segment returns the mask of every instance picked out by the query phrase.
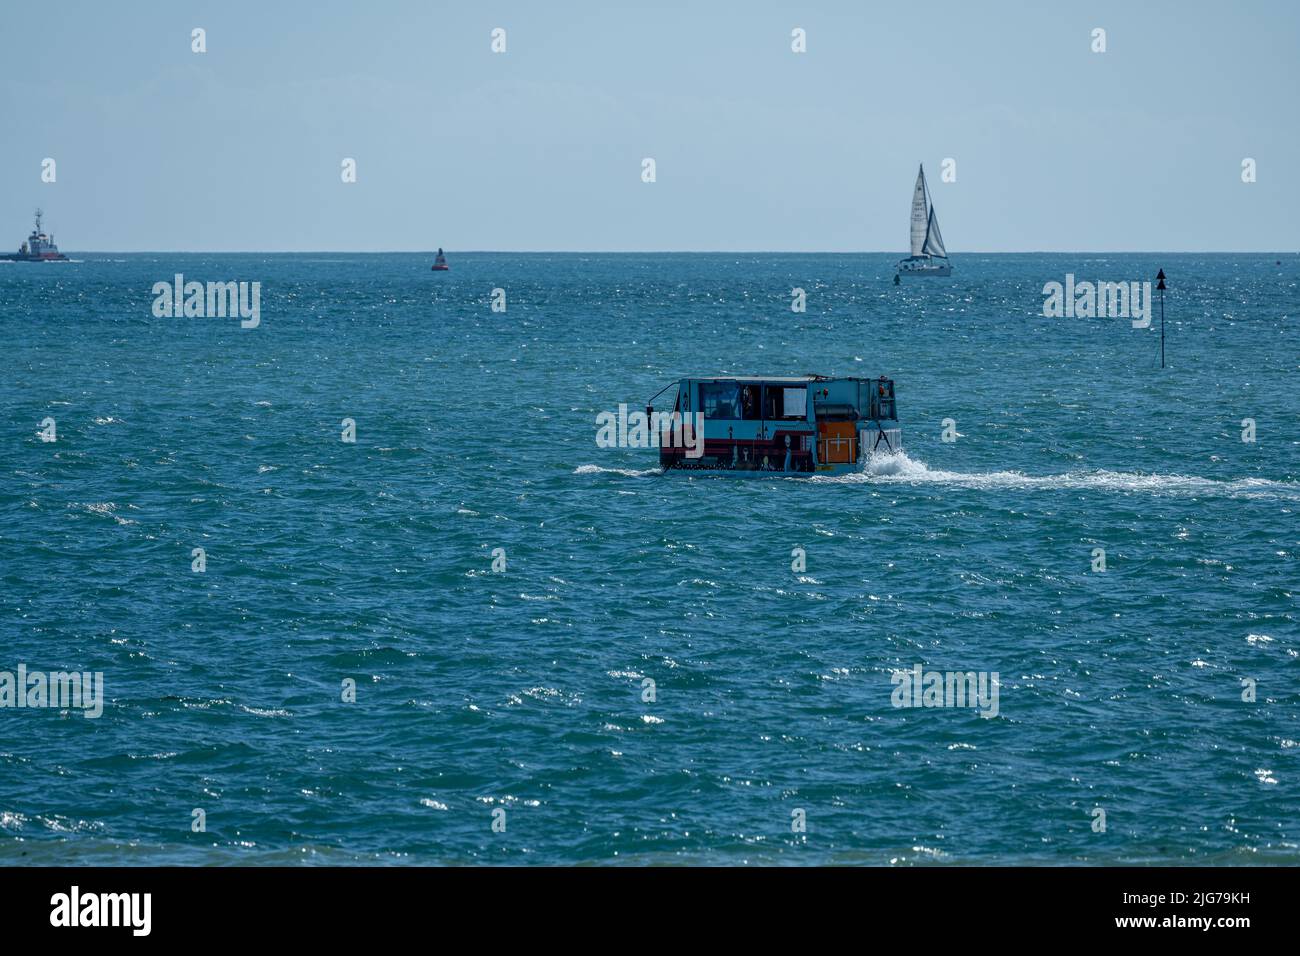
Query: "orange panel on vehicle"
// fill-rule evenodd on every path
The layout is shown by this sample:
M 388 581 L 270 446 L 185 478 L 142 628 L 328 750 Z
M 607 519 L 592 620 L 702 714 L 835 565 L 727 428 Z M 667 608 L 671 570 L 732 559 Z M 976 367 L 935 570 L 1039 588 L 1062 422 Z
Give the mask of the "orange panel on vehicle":
M 818 456 L 821 463 L 844 464 L 856 462 L 857 456 L 856 428 L 853 422 L 819 422 L 818 426 L 819 440 Z

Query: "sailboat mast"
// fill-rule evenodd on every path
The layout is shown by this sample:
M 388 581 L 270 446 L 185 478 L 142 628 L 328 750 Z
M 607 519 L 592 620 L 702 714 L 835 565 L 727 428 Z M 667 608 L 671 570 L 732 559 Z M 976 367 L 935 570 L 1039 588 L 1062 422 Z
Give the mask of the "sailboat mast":
M 931 198 L 928 191 L 928 181 L 924 178 L 923 163 L 920 169 L 920 174 L 925 204 L 926 222 L 925 235 L 922 244 L 921 254 L 928 255 L 928 249 L 933 221 L 933 207 Z
M 914 189 L 912 203 L 910 237 L 911 254 L 914 258 L 920 255 L 926 240 L 929 203 L 928 198 L 928 187 L 925 180 L 923 166 L 918 167 L 918 175 Z

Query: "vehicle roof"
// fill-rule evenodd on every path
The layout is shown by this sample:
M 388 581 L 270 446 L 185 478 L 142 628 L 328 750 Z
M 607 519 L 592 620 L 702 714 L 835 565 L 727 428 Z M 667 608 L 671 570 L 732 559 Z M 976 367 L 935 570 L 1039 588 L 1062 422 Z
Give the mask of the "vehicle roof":
M 867 379 L 859 377 L 841 376 L 807 375 L 803 376 L 742 376 L 707 375 L 703 376 L 686 376 L 683 381 L 753 382 L 764 383 L 780 382 L 793 383 L 825 382 L 836 381 L 866 381 Z

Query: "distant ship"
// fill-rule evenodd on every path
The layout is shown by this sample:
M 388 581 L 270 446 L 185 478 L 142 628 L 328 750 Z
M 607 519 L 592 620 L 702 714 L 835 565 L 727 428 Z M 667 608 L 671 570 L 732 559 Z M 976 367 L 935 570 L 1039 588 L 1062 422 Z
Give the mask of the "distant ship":
M 434 263 L 431 268 L 431 271 L 448 271 L 449 269 L 442 248 L 438 248 Z
M 0 254 L 0 260 L 13 261 L 69 261 L 67 257 L 59 252 L 52 235 L 47 236 L 42 230 L 42 211 L 38 208 L 35 212 L 35 227 L 28 240 L 21 245 L 17 253 Z
M 934 207 L 930 200 L 923 169 L 921 165 L 914 189 L 911 214 L 911 255 L 898 263 L 898 273 L 904 275 L 927 276 L 951 276 L 951 268 L 940 232 Z

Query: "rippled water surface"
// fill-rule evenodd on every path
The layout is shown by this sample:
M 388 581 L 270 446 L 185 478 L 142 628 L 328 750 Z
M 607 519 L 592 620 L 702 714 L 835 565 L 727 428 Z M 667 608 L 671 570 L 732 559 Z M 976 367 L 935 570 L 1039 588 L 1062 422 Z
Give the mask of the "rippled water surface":
M 1299 261 L 1293 256 L 957 256 L 953 278 L 891 285 L 893 257 L 873 255 L 453 255 L 451 273 L 429 273 L 429 256 L 85 255 L 66 265 L 1 264 L 0 669 L 103 671 L 107 704 L 98 720 L 53 709 L 0 709 L 0 862 L 735 863 L 1300 862 L 1297 581 L 1300 523 Z M 654 452 L 596 448 L 595 415 L 645 399 L 682 374 L 813 373 L 894 377 L 907 452 L 850 478 L 745 481 L 658 474 Z M 1148 331 L 1120 319 L 1044 319 L 1045 281 L 1144 279 L 1167 271 L 1168 369 L 1159 370 L 1159 312 Z M 154 318 L 151 286 L 180 272 L 189 279 L 261 281 L 261 326 L 245 330 L 232 318 Z M 999 673 L 998 716 L 984 720 L 971 708 L 894 708 L 892 672 L 922 668 Z M 791 312 L 791 288 L 807 289 L 807 313 Z M 356 444 L 340 441 L 342 419 L 356 420 Z M 44 418 L 56 420 L 57 442 L 40 441 Z M 505 289 L 506 312 L 491 311 L 492 289 Z M 190 570 L 195 547 L 206 549 L 206 571 Z

